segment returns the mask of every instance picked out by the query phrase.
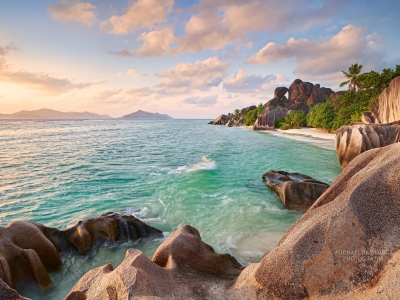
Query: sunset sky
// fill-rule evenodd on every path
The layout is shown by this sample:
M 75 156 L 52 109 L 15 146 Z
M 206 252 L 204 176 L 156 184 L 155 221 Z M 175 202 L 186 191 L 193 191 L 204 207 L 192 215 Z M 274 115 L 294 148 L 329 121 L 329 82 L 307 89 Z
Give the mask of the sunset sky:
M 338 84 L 344 80 L 340 70 L 346 70 L 353 63 L 364 64 L 364 71 L 379 70 L 400 64 L 400 17 L 400 0 L 364 1 L 332 0 L 321 1 L 297 0 L 203 0 L 195 1 L 163 0 L 111 1 L 106 0 L 74 1 L 50 1 L 14 0 L 0 2 L 0 113 L 47 108 L 63 111 L 88 111 L 118 117 L 140 109 L 152 112 L 166 113 L 175 118 L 209 118 L 254 104 L 264 103 L 271 98 L 277 86 L 288 86 L 296 78 L 339 90 Z

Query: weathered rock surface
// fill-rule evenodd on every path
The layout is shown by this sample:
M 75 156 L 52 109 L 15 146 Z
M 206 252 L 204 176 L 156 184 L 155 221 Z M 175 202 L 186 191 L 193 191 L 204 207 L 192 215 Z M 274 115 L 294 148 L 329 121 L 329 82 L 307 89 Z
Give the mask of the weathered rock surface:
M 285 96 L 285 95 L 289 90 L 288 88 L 284 87 L 277 87 L 274 91 L 274 97 L 280 99 Z
M 367 112 L 366 113 L 362 113 L 362 122 L 366 124 L 375 123 L 375 117 L 371 114 L 373 113 Z
M 292 102 L 307 102 L 307 100 L 312 93 L 314 85 L 312 83 L 308 82 L 304 82 L 299 79 L 297 79 L 290 85 L 289 90 L 289 100 Z
M 277 106 L 280 102 L 280 98 L 274 97 L 276 98 L 274 98 L 270 100 L 265 104 L 268 106 Z
M 214 120 L 213 124 L 216 125 L 224 125 L 233 118 L 232 117 L 231 115 L 225 115 L 223 114 L 221 115 Z
M 303 114 L 307 114 L 309 110 L 309 106 L 305 103 L 301 102 L 298 102 L 288 107 L 288 110 L 292 111 L 301 110 L 305 113 Z
M 243 117 L 241 117 L 233 123 L 232 127 L 236 127 L 243 126 L 244 124 L 245 117 L 241 116 Z
M 329 99 L 331 100 L 335 100 L 338 99 L 338 96 L 343 95 L 347 94 L 346 93 L 346 91 L 339 91 L 335 92 L 329 95 Z
M 206 124 L 212 124 L 213 126 L 214 122 L 215 121 L 211 121 Z
M 82 277 L 70 292 L 66 299 L 71 300 L 83 298 L 100 300 L 117 299 L 129 299 L 134 297 L 160 297 L 160 299 L 226 299 L 225 293 L 242 269 L 235 259 L 228 254 L 222 255 L 216 254 L 213 249 L 202 241 L 197 230 L 189 225 L 185 225 L 180 228 L 161 244 L 151 262 L 140 250 L 129 249 L 123 262 L 114 271 L 111 264 L 91 270 Z M 225 275 L 219 277 L 213 274 Z M 114 295 L 113 299 L 110 294 Z
M 389 87 L 382 91 L 379 97 L 379 102 L 372 108 L 371 112 L 375 119 L 375 123 L 381 124 L 385 124 L 393 122 L 400 120 L 400 76 L 395 78 L 390 82 Z
M 19 294 L 16 290 L 12 289 L 1 279 L 0 280 L 0 300 L 30 300 L 27 298 L 25 298 L 19 295 Z
M 310 105 L 315 105 L 319 103 L 323 103 L 326 102 L 327 97 L 335 93 L 329 88 L 322 87 L 322 89 L 319 84 L 316 84 L 313 88 L 312 92 L 308 99 L 307 100 L 307 104 Z
M 355 157 L 366 151 L 371 149 L 383 147 L 400 141 L 400 121 L 382 125 L 376 124 L 355 123 L 341 127 L 337 130 L 335 143 L 337 156 L 340 164 L 344 169 Z
M 266 185 L 276 192 L 279 195 L 280 199 L 286 208 L 307 208 L 313 205 L 313 204 L 329 187 L 329 185 L 323 182 L 318 181 L 309 176 L 298 173 L 289 173 L 282 171 L 269 171 L 261 177 L 266 181 Z
M 268 295 L 283 299 L 400 299 L 399 263 L 400 227 L 400 178 L 399 174 L 400 164 L 400 144 L 394 144 L 383 148 L 373 149 L 358 156 L 346 167 L 331 186 L 314 204 L 285 234 L 276 248 L 264 256 L 259 264 L 252 264 L 243 271 L 236 282 L 233 291 L 237 299 L 267 299 Z
M 273 109 L 266 107 L 257 119 L 253 128 L 253 130 L 274 130 L 275 126 L 275 122 L 284 119 L 288 112 L 287 108 L 280 107 Z
M 125 239 L 134 240 L 156 234 L 161 234 L 161 231 L 149 226 L 132 216 L 125 216 L 113 213 L 107 213 L 95 218 L 85 220 L 66 230 L 59 230 L 55 228 L 47 227 L 41 224 L 27 221 L 18 221 L 10 223 L 6 228 L 0 227 L 0 277 L 9 287 L 14 288 L 17 282 L 27 279 L 34 280 L 39 286 L 47 286 L 52 282 L 46 270 L 60 267 L 62 263 L 58 253 L 69 248 L 75 248 L 83 252 L 87 251 L 93 247 L 93 243 L 97 238 L 101 237 L 113 240 Z
M 254 105 L 247 107 L 240 110 L 240 112 L 241 114 L 246 112 L 247 111 L 251 111 L 256 109 L 257 107 Z

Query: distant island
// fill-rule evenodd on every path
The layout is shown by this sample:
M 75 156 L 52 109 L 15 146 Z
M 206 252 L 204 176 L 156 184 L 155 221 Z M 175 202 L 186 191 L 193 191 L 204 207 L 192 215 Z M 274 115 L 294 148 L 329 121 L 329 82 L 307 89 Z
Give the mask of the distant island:
M 74 120 L 87 119 L 113 119 L 107 115 L 103 115 L 87 112 L 62 112 L 49 109 L 38 109 L 40 110 L 26 111 L 25 110 L 10 114 L 0 114 L 0 119 L 10 119 L 8 120 L 16 119 L 32 119 L 41 120 L 45 119 L 49 120 L 64 119 Z
M 137 110 L 139 111 L 126 115 L 125 115 L 119 119 L 129 119 L 148 120 L 170 120 L 174 119 L 166 114 L 153 113 L 147 112 L 141 110 Z

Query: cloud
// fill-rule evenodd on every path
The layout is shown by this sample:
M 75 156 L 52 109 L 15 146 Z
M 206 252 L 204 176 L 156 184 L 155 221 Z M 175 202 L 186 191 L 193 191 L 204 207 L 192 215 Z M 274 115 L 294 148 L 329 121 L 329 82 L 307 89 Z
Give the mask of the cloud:
M 92 10 L 96 9 L 96 6 L 89 3 L 80 2 L 63 0 L 60 4 L 52 4 L 48 7 L 47 11 L 51 16 L 53 20 L 57 21 L 66 22 L 73 21 L 84 24 L 91 27 L 96 20 L 96 13 Z
M 75 89 L 83 89 L 96 84 L 104 83 L 106 81 L 102 80 L 87 82 L 80 82 L 75 78 L 61 78 L 55 77 L 45 72 L 30 72 L 26 70 L 14 70 L 10 64 L 8 64 L 4 57 L 4 56 L 16 49 L 12 44 L 4 47 L 0 47 L 0 81 L 10 82 L 10 83 L 23 85 L 31 89 L 39 91 L 47 95 L 58 95 L 69 92 Z
M 209 96 L 201 97 L 195 96 L 187 98 L 183 100 L 183 103 L 190 104 L 196 104 L 197 107 L 208 107 L 213 106 L 217 103 L 218 95 L 211 95 Z
M 148 33 L 142 33 L 137 39 L 137 41 L 143 41 L 142 45 L 139 49 L 135 51 L 135 54 L 141 57 L 147 57 L 151 56 L 160 57 L 170 53 L 172 49 L 171 45 L 176 41 L 173 30 L 169 28 L 165 28 L 159 31 L 152 31 Z
M 211 87 L 218 86 L 226 75 L 226 72 L 228 65 L 222 62 L 216 57 L 211 57 L 203 61 L 198 61 L 193 64 L 188 63 L 186 64 L 181 63 L 172 68 L 167 71 L 157 72 L 156 76 L 164 79 L 156 85 L 159 87 L 165 88 L 167 93 L 185 93 L 191 90 L 206 90 Z
M 223 82 L 223 88 L 229 92 L 240 93 L 262 93 L 281 82 L 286 81 L 285 77 L 281 75 L 269 75 L 265 76 L 257 75 L 249 75 L 241 68 L 236 75 L 228 80 L 228 82 Z
M 198 10 L 198 14 L 192 15 L 190 19 L 185 26 L 185 32 L 184 36 L 178 39 L 177 52 L 195 52 L 207 49 L 217 50 L 223 48 L 227 45 L 238 42 L 251 47 L 251 44 L 246 43 L 247 39 L 247 33 L 254 32 L 267 31 L 273 33 L 284 32 L 292 30 L 304 30 L 315 26 L 329 24 L 335 15 L 342 10 L 345 4 L 345 0 L 326 0 L 317 6 L 313 0 L 287 0 L 283 6 L 281 0 L 250 0 L 246 1 L 236 0 L 200 0 L 199 4 L 193 7 Z
M 123 58 L 135 56 L 135 52 L 130 50 L 128 46 L 127 45 L 121 50 L 107 50 L 107 53 L 111 55 L 115 55 L 115 56 Z
M 122 35 L 123 34 L 133 33 L 143 28 L 152 29 L 167 20 L 167 15 L 171 12 L 174 1 L 172 0 L 139 0 L 131 5 L 124 14 L 120 16 L 114 15 L 110 18 L 100 23 L 100 28 L 110 34 Z
M 141 71 L 137 71 L 133 69 L 129 69 L 126 73 L 120 72 L 117 74 L 117 77 L 128 76 L 134 77 L 145 76 L 149 76 L 149 74 L 147 74 Z
M 337 34 L 327 41 L 290 38 L 285 45 L 281 45 L 271 42 L 269 43 L 255 54 L 245 61 L 246 63 L 262 65 L 271 61 L 296 59 L 298 65 L 295 72 L 309 80 L 320 78 L 332 79 L 340 77 L 341 79 L 340 71 L 345 70 L 352 64 L 357 62 L 365 65 L 366 68 L 377 68 L 382 63 L 382 59 L 385 55 L 385 38 L 374 33 L 365 37 L 365 29 L 351 25 L 347 25 Z

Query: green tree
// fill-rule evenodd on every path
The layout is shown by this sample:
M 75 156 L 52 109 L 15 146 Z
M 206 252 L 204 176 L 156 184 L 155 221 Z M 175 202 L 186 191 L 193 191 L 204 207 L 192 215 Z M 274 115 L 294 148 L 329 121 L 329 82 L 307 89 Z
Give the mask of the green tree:
M 357 63 L 351 65 L 348 72 L 342 71 L 342 72 L 348 80 L 340 84 L 340 87 L 342 87 L 348 84 L 349 86 L 349 90 L 356 92 L 356 87 L 359 91 L 363 91 L 362 90 L 357 81 L 357 78 L 360 74 L 363 67 L 363 65 L 358 65 Z
M 302 110 L 297 110 L 299 111 L 294 111 L 285 117 L 285 123 L 294 128 L 299 128 L 305 125 L 307 121 L 306 118 L 306 116 Z

